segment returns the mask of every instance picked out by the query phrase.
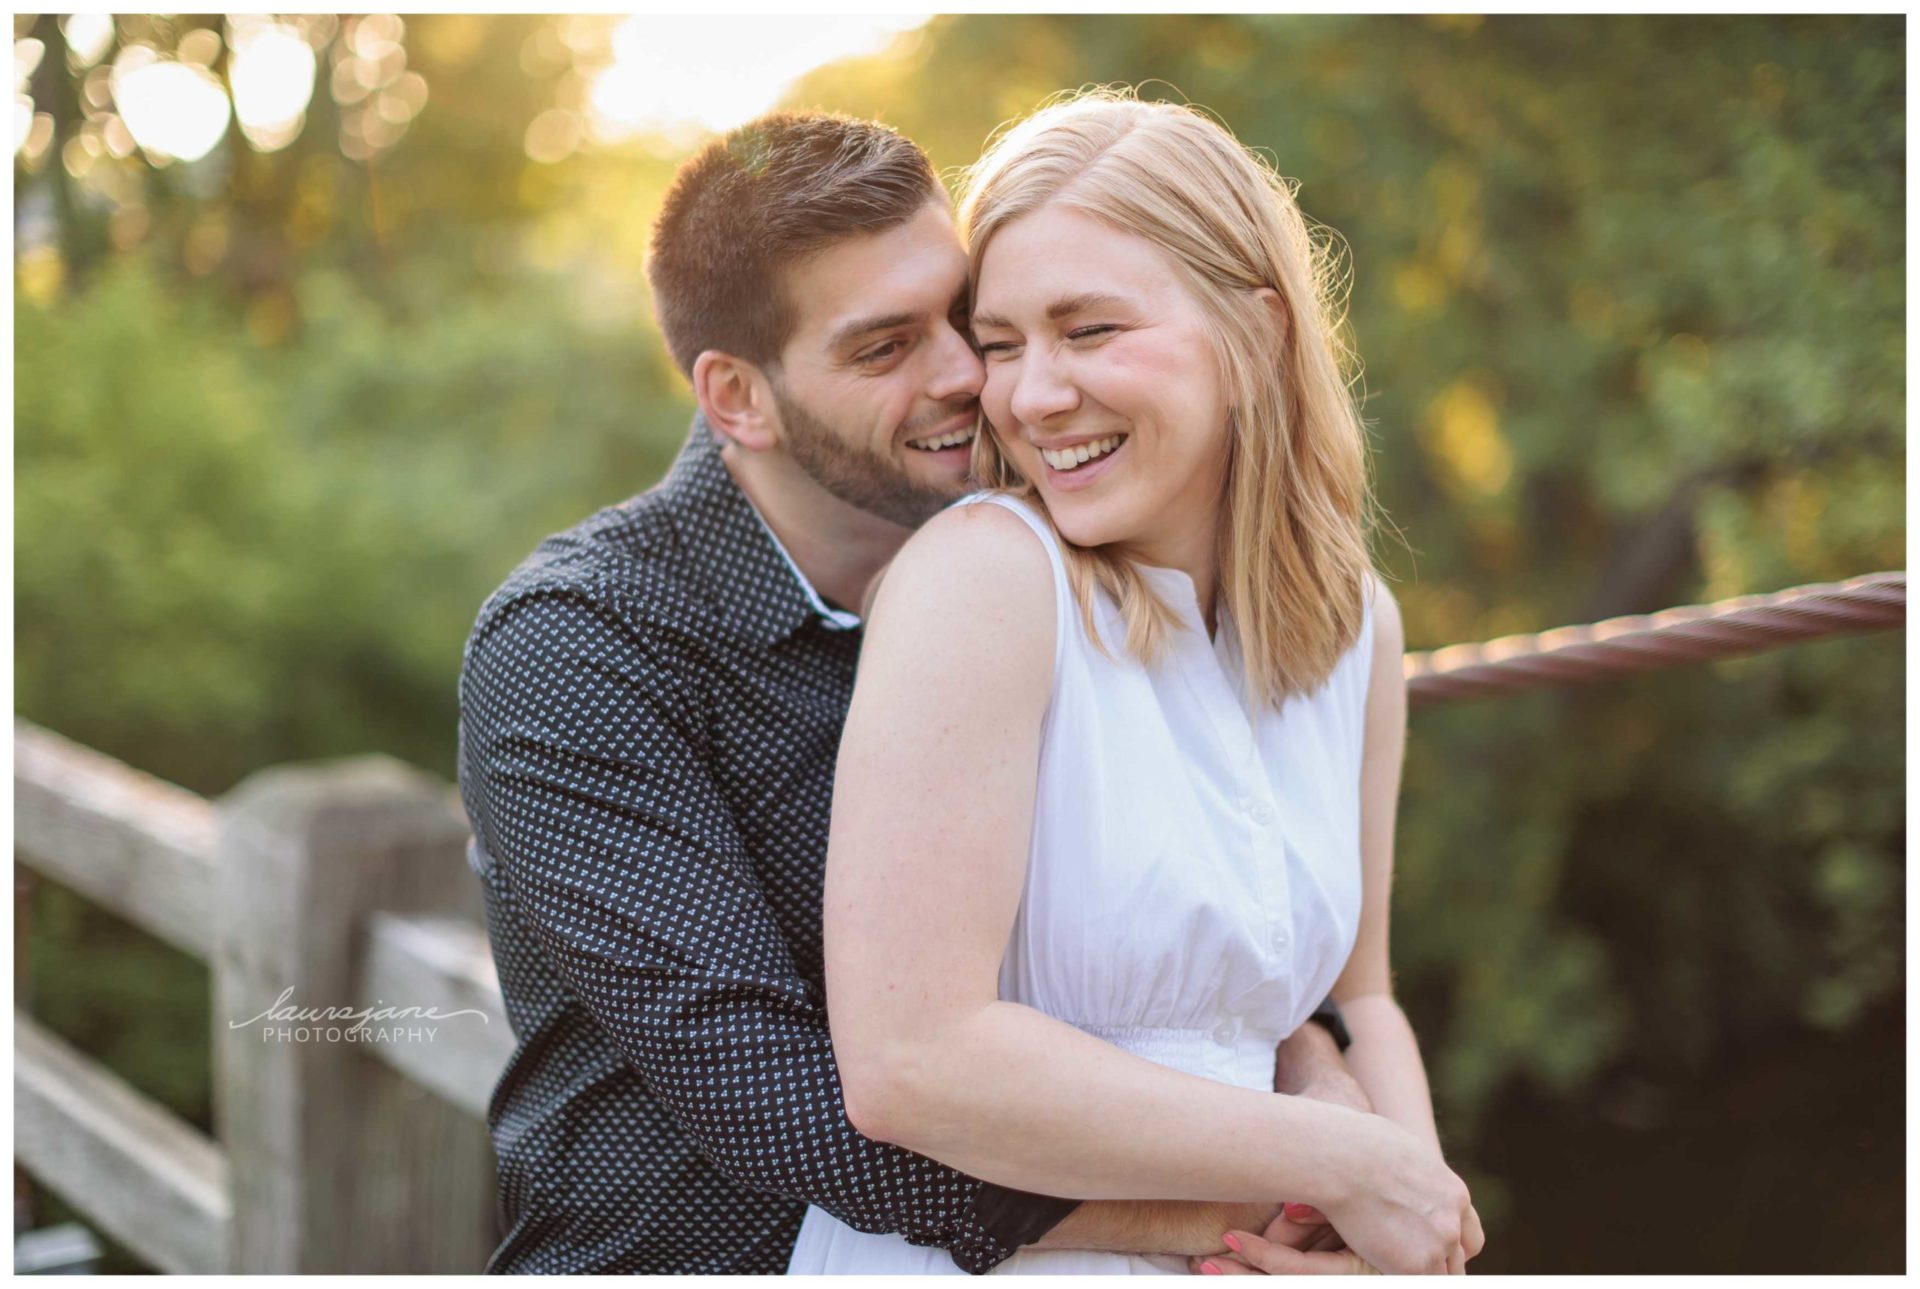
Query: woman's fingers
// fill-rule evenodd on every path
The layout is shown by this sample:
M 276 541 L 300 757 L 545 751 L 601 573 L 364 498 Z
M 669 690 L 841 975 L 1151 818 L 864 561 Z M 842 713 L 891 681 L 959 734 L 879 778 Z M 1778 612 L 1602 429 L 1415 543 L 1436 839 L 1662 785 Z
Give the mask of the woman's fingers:
M 1250 1266 L 1265 1274 L 1284 1275 L 1336 1275 L 1379 1274 L 1376 1270 L 1350 1250 L 1326 1251 L 1309 1251 L 1292 1249 L 1246 1232 L 1227 1232 L 1226 1241 Z
M 1191 1273 L 1198 1275 L 1260 1275 L 1266 1273 L 1253 1269 L 1244 1262 L 1230 1255 L 1218 1254 L 1190 1257 L 1189 1262 Z
M 1469 1204 L 1464 1222 L 1462 1242 L 1466 1259 L 1470 1259 L 1478 1255 L 1484 1247 L 1484 1232 L 1476 1210 Z
M 1324 1224 L 1330 1221 L 1318 1209 L 1309 1204 L 1289 1202 L 1283 1205 L 1283 1213 L 1288 1220 L 1300 1225 Z

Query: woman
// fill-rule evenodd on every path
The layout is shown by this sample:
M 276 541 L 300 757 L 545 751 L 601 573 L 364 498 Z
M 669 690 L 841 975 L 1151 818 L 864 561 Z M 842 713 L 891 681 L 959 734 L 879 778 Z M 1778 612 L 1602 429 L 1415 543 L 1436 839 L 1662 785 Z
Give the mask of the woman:
M 971 172 L 960 210 L 975 282 L 974 330 L 987 372 L 975 469 L 990 488 L 932 520 L 897 557 L 876 597 L 839 762 L 825 897 L 828 1002 L 848 1113 L 858 1129 L 1010 1188 L 1080 1198 L 1306 1202 L 1320 1208 L 1359 1258 L 1388 1271 L 1460 1271 L 1481 1240 L 1465 1189 L 1442 1163 L 1417 1046 L 1390 992 L 1386 927 L 1393 815 L 1405 721 L 1399 616 L 1367 558 L 1365 446 L 1336 351 L 1324 263 L 1286 186 L 1222 128 L 1195 111 L 1102 91 L 1049 106 L 1002 138 Z M 1349 1062 L 1376 1115 L 1272 1093 L 1273 1050 L 1332 988 L 1356 1036 Z M 789 1270 L 808 1272 L 953 1271 L 944 1254 L 849 1228 L 819 1209 L 809 1210 Z M 1029 1247 L 1002 1265 L 1004 1271 L 1187 1272 L 1186 1259 Z

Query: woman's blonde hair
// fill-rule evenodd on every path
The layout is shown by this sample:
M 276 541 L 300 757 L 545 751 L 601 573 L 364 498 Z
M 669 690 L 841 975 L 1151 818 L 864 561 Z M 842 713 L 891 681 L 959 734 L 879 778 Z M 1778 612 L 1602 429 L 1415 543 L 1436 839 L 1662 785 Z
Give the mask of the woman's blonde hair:
M 1372 506 L 1364 432 L 1343 365 L 1353 357 L 1341 338 L 1338 276 L 1331 246 L 1315 238 L 1286 181 L 1215 121 L 1186 105 L 1141 101 L 1130 91 L 1102 88 L 1064 96 L 1007 130 L 964 176 L 958 216 L 976 284 L 982 257 L 1000 228 L 1051 203 L 1066 206 L 1149 241 L 1167 254 L 1208 321 L 1231 412 L 1226 518 L 1219 535 L 1219 587 L 1238 630 L 1249 697 L 1278 708 L 1288 696 L 1316 691 L 1361 631 Z M 1128 650 L 1146 663 L 1158 657 L 1178 624 L 1135 566 L 1111 550 L 1063 543 L 1071 584 L 1091 638 L 1101 643 L 1092 612 L 1096 584 L 1114 597 L 1126 624 Z M 974 471 L 983 485 L 1038 499 L 990 433 L 975 437 Z M 1255 291 L 1274 288 L 1283 303 L 1284 330 Z

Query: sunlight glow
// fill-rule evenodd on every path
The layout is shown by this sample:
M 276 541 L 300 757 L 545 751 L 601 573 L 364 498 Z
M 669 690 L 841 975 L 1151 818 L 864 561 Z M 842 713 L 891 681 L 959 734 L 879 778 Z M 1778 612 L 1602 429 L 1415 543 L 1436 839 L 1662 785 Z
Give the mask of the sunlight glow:
M 316 59 L 312 48 L 297 30 L 284 24 L 254 22 L 236 26 L 232 37 L 233 59 L 229 73 L 235 114 L 247 139 L 259 151 L 271 151 L 290 144 L 302 128 L 315 83 Z
M 613 63 L 596 76 L 589 95 L 589 123 L 596 138 L 610 142 L 642 131 L 680 135 L 690 127 L 721 133 L 773 107 L 786 87 L 806 72 L 836 59 L 878 52 L 900 33 L 922 27 L 930 15 L 874 15 L 846 16 L 758 16 L 744 21 L 736 16 L 632 16 L 622 21 L 612 34 Z
M 112 76 L 112 97 L 133 139 L 150 153 L 190 162 L 206 155 L 225 135 L 230 116 L 229 98 L 220 82 L 205 68 L 163 58 L 146 46 L 128 46 L 115 61 Z

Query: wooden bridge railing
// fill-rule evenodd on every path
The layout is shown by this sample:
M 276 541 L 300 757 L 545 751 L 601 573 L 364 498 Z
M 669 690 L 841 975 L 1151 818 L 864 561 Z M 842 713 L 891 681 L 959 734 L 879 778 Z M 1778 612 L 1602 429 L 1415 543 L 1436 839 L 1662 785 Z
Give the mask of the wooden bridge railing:
M 15 859 L 210 965 L 212 980 L 216 1139 L 208 1137 L 61 1040 L 15 1005 L 15 1152 L 17 1163 L 138 1255 L 166 1272 L 475 1272 L 496 1243 L 494 1161 L 482 1118 L 491 1087 L 512 1049 L 480 917 L 477 886 L 463 861 L 468 827 L 445 784 L 385 757 L 262 771 L 214 803 L 15 719 Z
M 418 1272 L 479 1270 L 495 1243 L 493 1154 L 483 1126 L 484 1106 L 512 1047 L 464 849 L 468 826 L 447 785 L 386 757 L 261 771 L 214 803 L 15 718 L 16 859 L 209 964 L 213 981 L 216 1140 L 210 1139 L 57 1038 L 15 1006 L 15 1150 L 18 1163 L 155 1266 L 173 1272 Z M 1413 704 L 1455 701 L 1744 654 L 1806 640 L 1900 627 L 1905 619 L 1905 573 L 1890 573 L 1407 657 Z M 417 1031 L 364 1041 L 341 1034 L 354 1020 L 274 1019 L 276 1009 L 359 1011 L 367 1029 Z M 385 1018 L 388 1009 L 423 1009 L 442 1019 Z

